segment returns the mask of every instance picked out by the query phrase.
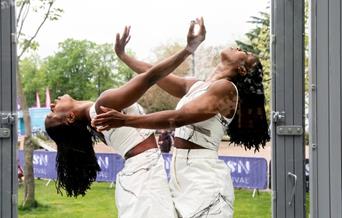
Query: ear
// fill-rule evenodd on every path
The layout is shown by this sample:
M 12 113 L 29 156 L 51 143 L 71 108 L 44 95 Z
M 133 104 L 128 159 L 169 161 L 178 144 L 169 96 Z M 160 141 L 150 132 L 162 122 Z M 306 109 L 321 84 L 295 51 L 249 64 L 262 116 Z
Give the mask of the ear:
M 75 114 L 73 112 L 69 112 L 66 117 L 67 124 L 71 124 L 75 122 L 76 118 Z
M 244 65 L 240 65 L 239 67 L 238 65 L 238 71 L 241 76 L 245 76 L 247 74 L 247 70 L 245 66 Z

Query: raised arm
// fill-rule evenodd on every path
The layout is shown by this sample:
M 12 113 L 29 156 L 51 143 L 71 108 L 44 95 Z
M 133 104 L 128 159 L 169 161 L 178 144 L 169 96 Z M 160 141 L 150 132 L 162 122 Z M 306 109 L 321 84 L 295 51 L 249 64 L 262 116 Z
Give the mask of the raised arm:
M 131 37 L 130 32 L 130 26 L 125 26 L 124 30 L 121 36 L 120 37 L 120 33 L 116 33 L 116 39 L 114 48 L 115 52 L 120 59 L 121 60 L 135 72 L 139 74 L 143 73 L 150 69 L 153 65 L 150 64 L 142 61 L 140 61 L 130 56 L 126 53 L 125 48 L 129 41 Z
M 92 120 L 92 125 L 97 127 L 99 131 L 105 130 L 122 126 L 128 126 L 138 128 L 160 129 L 165 128 L 174 128 L 206 120 L 214 116 L 219 113 L 227 117 L 233 116 L 237 99 L 236 96 L 237 94 L 235 89 L 229 81 L 224 80 L 222 81 L 218 81 L 210 87 L 206 93 L 189 102 L 179 109 L 177 110 L 169 110 L 138 116 L 126 115 L 111 109 L 103 107 L 101 108 L 105 113 L 98 115 Z
M 126 26 L 122 35 L 118 34 L 116 36 L 115 51 L 118 57 L 128 66 L 134 71 L 139 74 L 144 72 L 151 68 L 153 65 L 136 59 L 133 57 L 128 55 L 125 51 L 125 47 L 130 39 L 130 27 Z M 160 87 L 167 92 L 172 95 L 179 98 L 185 95 L 190 87 L 197 81 L 194 79 L 187 79 L 171 74 L 170 74 L 156 84 Z M 203 41 L 205 36 L 205 28 L 204 23 L 202 18 L 199 20 L 197 20 L 200 26 L 199 35 L 203 36 Z M 193 31 L 188 33 L 188 43 L 192 41 L 196 36 Z
M 96 104 L 96 108 L 97 112 L 100 112 L 99 107 L 100 105 L 118 110 L 125 108 L 135 102 L 153 85 L 176 69 L 199 45 L 204 40 L 205 36 L 205 30 L 201 31 L 197 34 L 194 34 L 194 27 L 196 23 L 203 26 L 203 19 L 196 19 L 196 22 L 192 22 L 189 28 L 187 40 L 187 46 L 175 54 L 157 64 L 150 68 L 145 72 L 135 77 L 129 81 L 124 85 L 117 89 L 111 89 L 104 92 L 101 95 L 97 100 Z

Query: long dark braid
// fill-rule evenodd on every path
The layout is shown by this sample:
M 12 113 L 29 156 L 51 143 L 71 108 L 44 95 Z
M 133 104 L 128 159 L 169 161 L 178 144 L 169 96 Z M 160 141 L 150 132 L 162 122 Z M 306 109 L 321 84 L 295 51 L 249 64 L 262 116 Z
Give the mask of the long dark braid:
M 265 109 L 265 98 L 262 80 L 263 80 L 263 68 L 259 60 L 251 68 L 249 72 L 244 76 L 240 75 L 232 82 L 237 86 L 239 97 L 239 103 L 237 112 L 232 122 L 229 124 L 227 132 L 230 138 L 230 143 L 242 145 L 247 149 L 253 149 L 259 152 L 260 146 L 264 147 L 266 143 L 270 139 Z
M 86 123 L 75 122 L 75 123 L 69 125 L 63 124 L 51 127 L 46 127 L 46 130 L 49 136 L 56 142 L 57 146 L 56 166 L 57 174 L 56 188 L 58 193 L 62 194 L 62 188 L 66 191 L 67 196 L 71 196 L 76 197 L 80 195 L 84 196 L 87 190 L 90 189 L 91 184 L 96 180 L 97 174 L 100 170 L 93 147 L 94 139 L 93 141 L 93 136 L 89 130 Z

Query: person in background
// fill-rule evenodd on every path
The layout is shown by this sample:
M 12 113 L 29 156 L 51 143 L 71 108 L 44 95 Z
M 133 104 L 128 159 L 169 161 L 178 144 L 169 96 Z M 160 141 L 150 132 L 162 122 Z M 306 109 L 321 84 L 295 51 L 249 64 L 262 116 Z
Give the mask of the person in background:
M 18 181 L 18 182 L 20 186 L 23 182 L 24 177 L 24 173 L 22 168 L 19 162 L 19 159 L 17 162 L 17 167 Z
M 170 131 L 166 130 L 167 129 L 162 129 L 159 136 L 158 140 L 158 144 L 161 151 L 161 152 L 165 153 L 169 153 L 172 145 L 173 143 L 173 137 Z

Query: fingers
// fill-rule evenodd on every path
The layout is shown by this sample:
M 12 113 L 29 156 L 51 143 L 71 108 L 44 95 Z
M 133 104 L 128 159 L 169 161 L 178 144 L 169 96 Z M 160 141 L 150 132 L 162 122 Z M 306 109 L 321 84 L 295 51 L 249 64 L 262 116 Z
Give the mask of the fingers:
M 196 36 L 201 35 L 205 35 L 206 31 L 204 23 L 204 21 L 203 17 L 199 17 L 201 18 L 197 18 L 194 20 L 192 20 L 190 25 L 188 35 Z M 200 29 L 198 33 L 196 34 L 194 33 L 195 25 L 199 25 Z
M 109 115 L 105 117 L 94 117 L 91 122 L 92 125 L 97 126 L 103 126 L 107 125 L 107 124 L 115 121 L 116 119 L 114 118 L 110 115 Z
M 125 26 L 123 36 L 122 38 L 125 39 L 129 36 L 130 32 L 130 28 L 132 27 L 129 26 Z
M 131 38 L 130 33 L 131 26 L 125 26 L 123 31 L 122 34 L 118 33 L 116 35 L 116 42 L 117 46 L 119 44 L 127 44 L 129 42 L 130 38 Z
M 101 111 L 105 113 L 110 111 L 114 111 L 114 109 L 102 106 L 100 106 Z
M 125 44 L 126 44 L 130 41 L 131 37 L 130 34 L 126 40 Z
M 99 122 L 105 119 L 109 119 L 115 117 L 117 117 L 115 112 L 104 112 L 106 113 L 99 114 L 97 115 L 93 118 L 94 122 Z
M 204 26 L 204 20 L 202 16 L 198 18 L 196 18 L 197 25 L 198 23 L 200 26 Z
M 200 26 L 200 33 L 204 34 L 205 32 L 206 34 L 205 24 L 204 26 L 204 21 L 203 17 L 199 17 L 201 18 L 197 18 L 198 22 L 198 23 Z
M 188 30 L 188 35 L 193 35 L 195 25 L 195 21 L 193 19 L 190 24 L 189 31 Z
M 96 127 L 96 130 L 99 132 L 110 130 L 112 128 L 108 125 L 104 126 Z
M 97 115 L 93 118 L 90 125 L 97 129 L 102 131 L 105 130 L 115 127 L 117 127 L 123 121 L 122 114 L 114 109 L 102 106 L 100 106 L 100 109 L 103 113 Z
M 200 28 L 198 34 L 196 35 L 204 35 L 206 33 L 205 24 L 204 26 L 204 21 L 203 17 L 199 17 L 201 18 L 196 18 L 196 24 L 199 25 Z
M 91 126 L 95 128 L 99 131 L 107 130 L 112 128 L 113 122 L 113 120 L 103 119 L 98 119 L 96 118 L 91 121 Z
M 94 126 L 99 126 L 106 125 L 105 123 L 109 121 L 105 118 L 99 118 L 95 117 L 91 122 L 91 125 Z
M 116 36 L 116 43 L 114 44 L 118 45 L 120 42 L 120 33 L 117 33 Z

